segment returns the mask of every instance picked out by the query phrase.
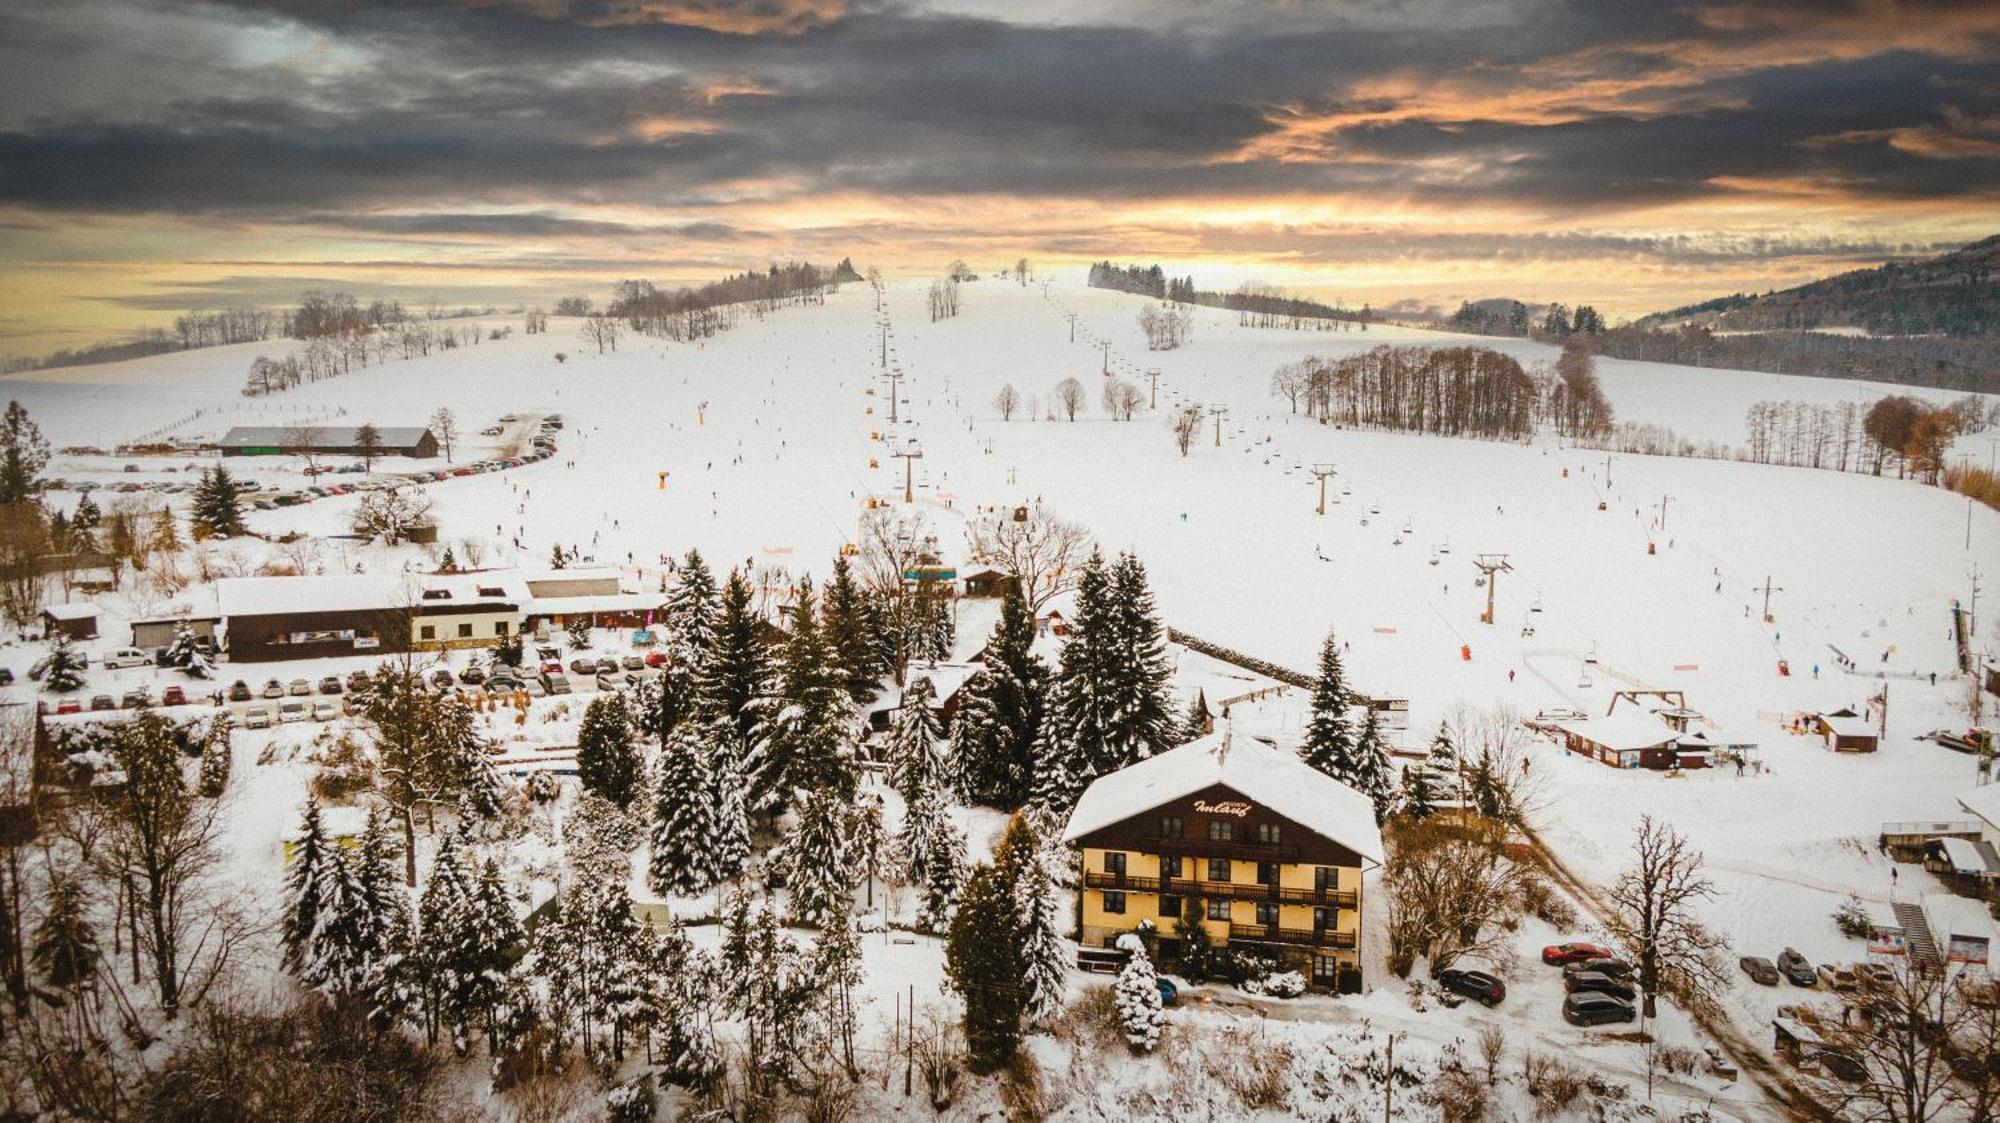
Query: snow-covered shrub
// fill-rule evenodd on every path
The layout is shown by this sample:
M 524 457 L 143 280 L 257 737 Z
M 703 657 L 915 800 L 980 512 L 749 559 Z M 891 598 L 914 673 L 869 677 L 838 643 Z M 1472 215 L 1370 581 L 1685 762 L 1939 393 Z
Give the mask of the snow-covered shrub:
M 1654 1062 L 1661 1069 L 1667 1072 L 1680 1075 L 1690 1075 L 1696 1071 L 1702 1059 L 1701 1051 L 1689 1046 L 1668 1044 L 1654 1046 Z
M 525 792 L 529 800 L 535 803 L 544 804 L 554 801 L 560 793 L 560 784 L 554 772 L 535 772 L 528 776 L 525 785 Z
M 1065 1107 L 1069 1098 L 1058 1084 L 1045 1078 L 1041 1066 L 1031 1051 L 1025 1048 L 1017 1050 L 1000 1077 L 999 1095 L 1007 1119 L 1038 1123 L 1054 1116 Z
M 1485 1118 L 1489 1109 L 1489 1090 L 1487 1085 L 1470 1072 L 1461 1068 L 1442 1071 L 1422 1097 L 1437 1107 L 1442 1123 L 1477 1123 Z
M 658 1098 L 650 1075 L 643 1075 L 632 1081 L 616 1086 L 606 1095 L 606 1119 L 613 1123 L 650 1123 L 656 1116 Z
M 1524 1056 L 1522 1066 L 1524 1085 L 1535 1103 L 1536 1116 L 1543 1117 L 1559 1115 L 1575 1104 L 1585 1089 L 1585 1073 L 1558 1056 L 1530 1052 Z
M 1056 1039 L 1074 1047 L 1072 1053 L 1089 1054 L 1109 1047 L 1124 1036 L 1115 992 L 1113 987 L 1091 986 L 1079 992 L 1049 1025 Z
M 1577 925 L 1579 918 L 1574 904 L 1554 888 L 1550 882 L 1540 876 L 1524 876 L 1519 883 L 1522 906 L 1528 914 L 1559 930 L 1569 930 Z
M 1118 1009 L 1126 1040 L 1138 1052 L 1151 1052 L 1158 1044 L 1164 1016 L 1157 974 L 1138 937 L 1129 932 L 1119 937 L 1118 945 L 1130 954 L 1115 986 Z
M 1851 894 L 1833 913 L 1833 919 L 1838 929 L 1845 935 L 1851 938 L 1867 938 L 1873 931 L 1873 922 L 1865 906 L 1858 896 Z
M 1245 1114 L 1282 1111 L 1295 1084 L 1291 1069 L 1296 1057 L 1292 1043 L 1284 1038 L 1270 1036 L 1262 1025 L 1248 1027 L 1228 1026 L 1218 1034 L 1221 1040 L 1205 1039 L 1197 1051 L 1206 1076 L 1217 1085 L 1227 1089 L 1237 1100 Z
M 1289 999 L 1299 997 L 1305 993 L 1306 985 L 1304 978 L 1297 971 L 1280 971 L 1245 979 L 1239 988 L 1250 994 Z

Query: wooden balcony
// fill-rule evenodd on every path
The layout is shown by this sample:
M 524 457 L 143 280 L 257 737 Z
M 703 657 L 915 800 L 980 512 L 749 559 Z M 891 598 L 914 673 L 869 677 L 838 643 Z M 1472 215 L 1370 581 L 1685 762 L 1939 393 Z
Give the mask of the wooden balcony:
M 1276 926 L 1233 924 L 1229 926 L 1230 940 L 1254 943 L 1269 943 L 1304 946 L 1327 947 L 1344 950 L 1352 950 L 1357 946 L 1356 933 L 1347 931 L 1283 928 Z
M 1330 889 L 1323 890 L 1250 883 L 1208 881 L 1195 878 L 1162 878 L 1122 875 L 1098 871 L 1085 871 L 1085 887 L 1092 889 L 1299 904 L 1352 909 L 1357 907 L 1357 893 Z

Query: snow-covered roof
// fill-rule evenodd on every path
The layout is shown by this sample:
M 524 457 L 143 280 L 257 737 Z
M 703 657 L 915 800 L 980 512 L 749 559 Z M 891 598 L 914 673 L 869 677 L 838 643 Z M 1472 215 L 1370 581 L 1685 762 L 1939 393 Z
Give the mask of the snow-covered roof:
M 667 600 L 666 594 L 637 592 L 618 592 L 605 594 L 589 594 L 573 596 L 529 596 L 524 603 L 524 610 L 531 615 L 566 615 L 574 613 L 613 613 L 659 611 Z
M 225 578 L 215 582 L 219 615 L 229 617 L 318 612 L 384 610 L 414 602 L 414 593 L 405 593 L 401 575 L 363 574 L 344 575 Z
M 1062 838 L 1068 842 L 1218 784 L 1378 863 L 1384 860 L 1381 839 L 1371 799 L 1307 765 L 1296 756 L 1245 737 L 1234 737 L 1226 724 L 1220 731 L 1098 778 L 1086 789 L 1070 817 Z
M 364 807 L 345 805 L 323 806 L 320 810 L 321 831 L 325 837 L 334 838 L 358 837 L 366 830 L 367 811 Z M 301 823 L 295 820 L 283 833 L 283 841 L 298 841 L 304 837 Z
M 1872 720 L 1862 717 L 1821 714 L 1817 717 L 1838 737 L 1874 737 L 1877 733 L 1877 726 Z
M 1984 875 L 2000 871 L 1990 857 L 1991 848 L 1982 848 L 1981 844 L 1955 837 L 1945 837 L 1937 840 L 1956 873 Z
M 1736 734 L 1728 729 L 1693 729 L 1677 738 L 1682 745 L 1709 748 L 1754 748 L 1759 743 L 1752 739 Z
M 1996 828 L 2000 828 L 2000 782 L 1974 788 L 1959 794 L 1956 799 L 1961 807 Z
M 54 620 L 79 620 L 92 619 L 98 616 L 99 610 L 95 604 L 87 602 L 70 602 L 61 604 L 48 605 L 44 609 L 45 614 Z
M 1922 896 L 1921 907 L 1927 924 L 1933 937 L 1941 943 L 1955 937 L 1967 937 L 1986 940 L 1991 943 L 1995 941 L 1995 925 L 1982 902 L 1948 893 L 1932 893 Z
M 280 427 L 240 426 L 231 428 L 217 441 L 220 448 L 271 448 L 291 449 L 303 447 L 308 443 L 316 449 L 343 449 L 357 447 L 359 427 L 337 426 L 326 427 L 308 426 Z M 382 447 L 389 451 L 417 446 L 430 432 L 425 427 L 376 427 L 376 433 Z
M 1629 751 L 1662 746 L 1677 740 L 1679 734 L 1652 715 L 1630 710 L 1622 710 L 1603 717 L 1580 720 L 1565 720 L 1551 723 L 1562 731 L 1618 751 Z

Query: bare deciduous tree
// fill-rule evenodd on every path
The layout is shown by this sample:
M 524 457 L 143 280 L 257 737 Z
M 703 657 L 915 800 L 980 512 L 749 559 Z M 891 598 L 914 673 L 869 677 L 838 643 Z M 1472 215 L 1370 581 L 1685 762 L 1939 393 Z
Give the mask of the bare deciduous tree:
M 448 407 L 440 407 L 430 416 L 429 425 L 446 456 L 448 463 L 452 461 L 458 433 L 455 416 Z
M 354 533 L 370 538 L 380 537 L 388 546 L 398 544 L 414 529 L 428 524 L 431 520 L 432 502 L 427 494 L 415 487 L 393 487 L 367 493 L 356 508 L 352 521 Z
M 1080 382 L 1074 378 L 1067 378 L 1058 382 L 1054 389 L 1054 396 L 1058 407 L 1063 410 L 1068 420 L 1073 422 L 1077 414 L 1084 404 L 1085 392 Z
M 1495 951 L 1511 937 L 1502 922 L 1520 913 L 1520 870 L 1505 855 L 1505 827 L 1489 821 L 1448 822 L 1435 817 L 1421 820 L 1393 819 L 1384 878 L 1389 894 L 1390 968 L 1405 974 L 1420 956 L 1427 959 L 1433 972 L 1448 966 L 1461 956 Z
M 1729 979 L 1725 939 L 1707 928 L 1695 915 L 1700 903 L 1715 896 L 1715 888 L 1702 873 L 1702 855 L 1669 825 L 1658 823 L 1650 815 L 1643 817 L 1634 841 L 1636 864 L 1622 875 L 1609 894 L 1615 910 L 1612 920 L 1613 935 L 1637 966 L 1637 983 L 1643 996 L 1645 1017 L 1657 1017 L 1657 997 L 1664 993 L 1691 1009 L 1711 1008 Z
M 1012 383 L 1004 384 L 993 400 L 994 407 L 1002 417 L 1003 421 L 1010 421 L 1012 416 L 1021 407 L 1021 396 Z
M 1965 968 L 1925 969 L 1904 959 L 1881 974 L 1861 977 L 1842 1019 L 1821 1018 L 1812 1025 L 1822 1042 L 1816 1071 L 1802 1080 L 1828 1118 L 1863 1123 L 1923 1123 L 1928 1120 L 1954 1118 L 1991 1123 L 2000 1086 L 2000 1012 L 1992 982 Z
M 1183 457 L 1187 457 L 1202 423 L 1203 415 L 1200 407 L 1191 405 L 1183 408 L 1171 416 L 1171 427 L 1177 448 Z
M 1017 520 L 1011 510 L 1004 509 L 994 515 L 968 523 L 967 531 L 971 560 L 998 568 L 1019 579 L 1022 594 L 1031 611 L 1038 614 L 1048 601 L 1075 586 L 1078 571 L 1090 548 L 1090 534 L 1083 525 L 1060 517 L 1037 505 L 1026 510 L 1024 518 Z
M 585 317 L 582 329 L 583 338 L 596 346 L 598 353 L 603 354 L 607 349 L 615 352 L 620 329 L 619 321 L 603 312 L 596 312 Z

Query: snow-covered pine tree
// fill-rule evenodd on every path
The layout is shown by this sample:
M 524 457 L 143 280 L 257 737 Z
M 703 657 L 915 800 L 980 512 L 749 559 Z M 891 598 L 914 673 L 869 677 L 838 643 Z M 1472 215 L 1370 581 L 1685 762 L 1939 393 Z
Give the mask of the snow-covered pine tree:
M 230 536 L 242 534 L 245 529 L 242 517 L 239 487 L 223 466 L 218 465 L 203 474 L 192 494 L 190 516 L 197 538 L 208 536 Z
M 1173 668 L 1166 651 L 1166 634 L 1158 615 L 1144 566 L 1134 553 L 1121 554 L 1111 570 L 1110 601 L 1120 691 L 1112 741 L 1115 754 L 1098 775 L 1121 768 L 1179 743 L 1179 720 L 1172 708 L 1168 687 Z
M 723 724 L 712 727 L 714 734 L 708 746 L 706 770 L 716 827 L 712 854 L 714 875 L 720 880 L 733 880 L 744 872 L 751 856 L 751 832 L 748 807 L 748 793 L 732 726 Z
M 760 799 L 796 790 L 830 792 L 848 800 L 857 788 L 854 704 L 844 688 L 820 630 L 813 591 L 802 586 L 790 614 L 791 630 L 782 654 L 773 694 L 758 704 L 763 716 L 757 731 L 757 757 L 750 776 L 752 796 Z
M 858 704 L 866 704 L 876 696 L 885 671 L 874 632 L 875 616 L 870 610 L 867 594 L 855 579 L 847 557 L 839 555 L 835 562 L 831 580 L 827 587 L 823 608 L 824 629 L 832 656 L 851 698 Z
M 507 986 L 508 958 L 512 950 L 525 942 L 525 933 L 511 896 L 494 861 L 489 857 L 482 865 L 474 890 L 471 905 L 475 928 L 473 946 L 477 948 L 481 972 L 472 985 L 470 996 L 479 1003 L 482 1021 L 487 1028 L 489 1052 L 495 1051 L 500 1026 L 494 1015 L 495 1005 Z M 630 918 L 629 906 L 625 915 Z
M 1119 974 L 1114 990 L 1119 1017 L 1129 1045 L 1137 1053 L 1149 1053 L 1157 1046 L 1164 1021 L 1164 1016 L 1157 974 L 1138 935 L 1127 933 L 1118 938 L 1118 946 L 1128 952 L 1129 958 Z
M 642 787 L 642 764 L 640 751 L 635 741 L 626 701 L 620 693 L 605 692 L 592 699 L 586 708 L 578 730 L 577 772 L 580 785 L 622 808 L 630 807 Z
M 1401 774 L 1400 813 L 1416 821 L 1422 821 L 1437 812 L 1438 792 L 1429 767 L 1420 761 L 1405 764 Z
M 1446 798 L 1460 798 L 1463 785 L 1463 762 L 1449 723 L 1442 720 L 1429 748 L 1425 763 L 1433 774 L 1433 779 L 1443 785 Z
M 198 677 L 206 677 L 193 669 L 195 663 L 201 662 L 205 669 L 206 663 L 196 645 L 196 638 L 191 627 L 185 620 L 177 625 L 175 634 L 166 652 L 166 665 L 184 670 Z
M 650 704 L 643 708 L 641 724 L 663 743 L 679 725 L 693 717 L 701 705 L 701 669 L 713 645 L 722 608 L 713 577 L 699 553 L 691 550 L 682 562 L 680 579 L 667 600 L 660 625 L 665 663 L 645 694 Z
M 419 919 L 423 937 L 423 958 L 431 969 L 427 978 L 435 1020 L 450 1028 L 456 1047 L 464 1049 L 466 1028 L 481 1009 L 475 1001 L 486 967 L 480 936 L 481 922 L 474 901 L 475 885 L 458 852 L 458 844 L 452 832 L 442 837 L 419 906 Z
M 662 624 L 670 644 L 681 645 L 698 657 L 707 651 L 712 644 L 721 607 L 717 586 L 711 571 L 698 551 L 691 549 L 685 556 L 679 568 L 679 579 L 664 604 Z
M 60 877 L 51 884 L 46 895 L 46 907 L 35 929 L 29 951 L 29 958 L 38 976 L 49 986 L 66 991 L 80 990 L 95 984 L 97 969 L 102 957 L 96 929 L 91 920 L 81 881 L 73 877 Z
M 683 896 L 698 895 L 714 885 L 718 874 L 716 862 L 721 829 L 708 763 L 709 750 L 694 723 L 684 723 L 663 746 L 656 771 L 648 879 L 655 892 Z
M 1064 1003 L 1070 954 L 1058 929 L 1056 886 L 1051 871 L 1052 856 L 1032 832 L 1028 836 L 1034 851 L 1021 865 L 1015 881 L 1014 894 L 1017 917 L 1016 925 L 1025 1013 L 1032 1023 L 1045 1023 L 1059 1011 Z
M 1142 564 L 1129 553 L 1109 567 L 1095 551 L 1080 572 L 1076 595 L 1076 613 L 1064 648 L 1036 754 L 1035 802 L 1057 813 L 1066 813 L 1089 782 L 1173 745 L 1179 730 L 1168 704 L 1164 630 L 1159 623 Z
M 430 698 L 431 742 L 438 747 L 441 762 L 455 789 L 459 805 L 484 818 L 492 818 L 499 813 L 504 786 L 493 765 L 488 742 L 478 729 L 478 715 L 464 695 L 452 692 Z
M 919 791 L 943 788 L 944 782 L 944 762 L 939 752 L 942 729 L 934 708 L 936 700 L 935 689 L 930 677 L 918 675 L 912 678 L 904 690 L 900 706 L 893 717 L 887 754 L 887 777 L 891 785 L 903 798 L 906 804 L 914 802 Z
M 102 510 L 89 493 L 85 492 L 80 498 L 74 512 L 70 518 L 70 524 L 74 529 L 88 531 L 96 528 L 102 524 Z
M 655 1054 L 664 1079 L 695 1089 L 711 1088 L 725 1067 L 712 1029 L 717 1000 L 712 980 L 713 968 L 707 957 L 695 948 L 683 928 L 670 914 L 654 945 L 654 976 L 658 981 L 658 1018 L 653 1030 Z
M 916 920 L 919 929 L 941 933 L 955 908 L 964 877 L 965 847 L 964 835 L 948 816 L 940 792 L 922 792 L 917 802 L 907 807 L 898 845 L 907 873 L 907 882 L 921 894 Z
M 941 582 L 921 581 L 916 591 L 917 609 L 914 620 L 916 634 L 909 646 L 912 658 L 934 662 L 949 659 L 956 642 L 956 623 L 948 597 Z
M 233 755 L 229 721 L 219 718 L 210 721 L 204 733 L 198 773 L 197 790 L 203 797 L 218 798 L 227 786 Z
M 1023 966 L 1016 938 L 1017 908 L 1004 871 L 982 862 L 970 872 L 949 925 L 945 953 L 945 978 L 963 1000 L 963 1027 L 971 1070 L 976 1073 L 992 1072 L 1008 1064 L 1019 1046 L 1023 1008 Z
M 883 799 L 873 790 L 864 790 L 857 795 L 850 811 L 848 833 L 854 856 L 856 872 L 867 884 L 866 905 L 873 906 L 874 880 L 891 878 L 897 871 L 893 859 L 894 845 L 885 828 Z
M 1353 784 L 1356 771 L 1355 736 L 1347 712 L 1353 701 L 1345 683 L 1337 639 L 1330 631 L 1323 642 L 1311 700 L 1311 716 L 1299 751 L 1301 757 L 1308 765 L 1344 783 Z
M 1376 710 L 1369 708 L 1354 753 L 1355 769 L 1349 784 L 1372 800 L 1378 827 L 1395 812 L 1398 789 L 1394 766 L 1380 732 Z
M 58 632 L 51 643 L 44 678 L 45 689 L 61 693 L 73 692 L 84 685 L 84 665 L 67 633 Z
M 746 577 L 733 570 L 725 583 L 712 646 L 700 669 L 700 698 L 709 718 L 724 720 L 734 728 L 737 743 L 748 744 L 758 721 L 757 702 L 769 692 L 771 661 L 762 632 L 764 624 L 754 608 L 754 594 Z
M 409 894 L 396 868 L 397 855 L 388 817 L 377 808 L 371 807 L 354 857 L 355 885 L 365 914 L 370 918 L 366 944 L 374 961 L 389 953 L 395 933 L 407 929 L 411 920 Z
M 796 825 L 772 857 L 772 866 L 784 876 L 792 921 L 808 927 L 823 927 L 837 919 L 844 922 L 851 912 L 858 874 L 848 833 L 849 815 L 848 800 L 835 792 L 822 790 L 796 793 L 799 809 Z
M 365 989 L 372 965 L 368 943 L 370 935 L 370 920 L 356 880 L 354 865 L 344 848 L 334 846 L 327 852 L 316 925 L 306 938 L 298 977 L 309 987 L 338 1000 L 358 993 Z
M 1182 716 L 1179 737 L 1180 743 L 1188 743 L 1208 734 L 1212 728 L 1213 719 L 1208 709 L 1204 693 L 1199 688 L 1190 700 L 1188 708 Z
M 310 943 L 320 921 L 320 914 L 327 896 L 334 858 L 324 831 L 318 798 L 309 795 L 302 815 L 299 837 L 290 849 L 291 866 L 287 876 L 285 897 L 279 924 L 279 941 L 283 968 L 302 977 L 310 968 Z
M 567 641 L 573 650 L 584 650 L 590 647 L 592 640 L 592 625 L 590 617 L 586 614 L 578 613 L 571 616 L 567 623 L 566 629 Z
M 614 1060 L 623 1057 L 627 1032 L 657 1019 L 653 996 L 658 982 L 653 973 L 657 955 L 651 930 L 636 919 L 625 882 L 607 881 L 596 886 L 591 898 L 591 934 L 600 971 L 589 1019 L 611 1031 L 610 1051 Z
M 850 915 L 844 911 L 821 926 L 821 934 L 802 963 L 802 980 L 810 987 L 811 1027 L 808 1034 L 819 1041 L 819 1046 L 840 1063 L 852 1080 L 860 1075 L 860 1060 L 855 1046 L 858 1026 L 856 991 L 865 978 L 858 932 Z
M 1009 583 L 1002 602 L 1000 618 L 984 649 L 983 668 L 962 686 L 952 730 L 954 786 L 964 801 L 1010 810 L 1017 809 L 1029 799 L 1036 739 L 1041 727 L 1050 672 L 1032 649 L 1036 624 L 1016 581 Z

